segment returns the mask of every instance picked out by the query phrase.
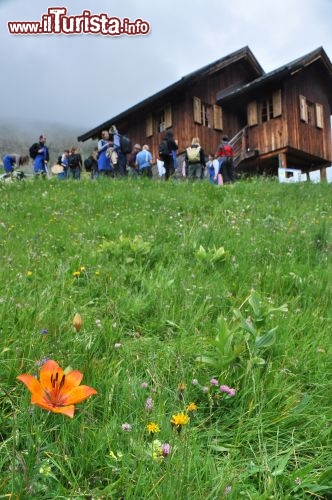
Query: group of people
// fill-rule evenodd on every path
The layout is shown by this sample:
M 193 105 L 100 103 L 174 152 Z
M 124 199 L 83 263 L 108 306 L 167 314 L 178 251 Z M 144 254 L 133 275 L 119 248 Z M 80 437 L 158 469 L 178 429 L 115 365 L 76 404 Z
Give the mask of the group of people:
M 83 162 L 81 155 L 75 147 L 65 150 L 58 158 L 56 169 L 51 171 L 61 179 L 71 178 L 79 180 L 83 166 L 93 180 L 101 176 L 117 177 L 126 175 L 152 178 L 152 172 L 153 158 L 148 145 L 135 144 L 132 148 L 129 137 L 120 135 L 115 125 L 108 130 L 102 130 L 100 139 L 88 158 Z M 209 153 L 207 162 L 205 153 L 197 136 L 192 139 L 190 146 L 186 148 L 182 168 L 182 175 L 190 180 L 199 180 L 204 178 L 207 169 L 209 181 L 214 184 L 230 183 L 235 181 L 235 170 L 233 160 L 234 152 L 227 136 L 223 136 L 222 141 L 215 153 Z M 160 164 L 162 169 L 159 173 L 166 181 L 173 177 L 178 166 L 178 144 L 171 130 L 167 130 L 159 146 L 158 157 L 158 169 Z M 35 175 L 47 176 L 48 172 L 49 154 L 45 135 L 40 135 L 39 140 L 30 147 L 29 154 L 33 161 L 33 170 Z M 5 155 L 3 159 L 3 166 L 6 173 L 11 175 L 16 167 L 20 167 L 29 164 L 29 156 Z

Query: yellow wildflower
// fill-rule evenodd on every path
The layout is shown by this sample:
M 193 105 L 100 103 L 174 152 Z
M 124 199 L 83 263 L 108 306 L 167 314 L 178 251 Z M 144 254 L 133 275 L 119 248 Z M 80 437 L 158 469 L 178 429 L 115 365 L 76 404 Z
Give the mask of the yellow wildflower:
M 187 409 L 186 407 L 187 412 L 192 412 L 197 410 L 197 406 L 196 403 L 192 402 L 187 406 Z
M 148 424 L 147 424 L 146 428 L 149 433 L 154 434 L 160 432 L 160 429 L 158 425 L 152 422 Z
M 171 423 L 172 425 L 176 427 L 176 428 L 180 433 L 182 426 L 187 425 L 190 419 L 190 417 L 182 412 L 172 416 Z

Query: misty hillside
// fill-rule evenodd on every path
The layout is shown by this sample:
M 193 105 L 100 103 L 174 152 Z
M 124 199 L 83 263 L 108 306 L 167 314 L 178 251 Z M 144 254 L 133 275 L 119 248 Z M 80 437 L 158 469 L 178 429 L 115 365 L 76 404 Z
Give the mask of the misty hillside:
M 36 122 L 6 122 L 0 121 L 0 163 L 2 163 L 2 159 L 5 154 L 17 153 L 18 154 L 29 154 L 29 148 L 33 143 L 38 141 L 38 137 L 42 134 L 45 134 L 47 138 L 47 145 L 49 149 L 51 164 L 56 162 L 59 154 L 65 149 L 69 149 L 74 146 L 78 147 L 83 157 L 88 156 L 96 142 L 90 141 L 83 143 L 77 143 L 77 136 L 84 132 L 84 127 L 80 128 L 69 127 L 65 125 Z

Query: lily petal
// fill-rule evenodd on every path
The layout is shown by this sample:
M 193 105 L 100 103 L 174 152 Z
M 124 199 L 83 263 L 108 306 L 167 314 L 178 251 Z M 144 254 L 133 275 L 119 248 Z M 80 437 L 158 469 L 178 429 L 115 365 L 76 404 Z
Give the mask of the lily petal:
M 72 370 L 67 374 L 65 374 L 65 382 L 62 388 L 62 392 L 65 393 L 78 386 L 81 382 L 83 378 L 83 374 L 80 372 L 76 370 Z
M 59 413 L 64 414 L 70 417 L 71 418 L 73 418 L 74 414 L 74 405 L 58 406 L 54 406 L 50 403 L 48 403 L 46 399 L 44 399 L 33 396 L 31 399 L 31 403 L 42 408 L 42 409 L 55 413 Z
M 52 388 L 51 376 L 55 377 L 57 372 L 58 373 L 58 377 L 59 381 L 60 381 L 63 375 L 63 369 L 56 362 L 52 360 L 48 360 L 41 368 L 40 373 L 40 380 L 41 386 L 46 390 L 51 392 Z
M 63 414 L 71 418 L 73 418 L 74 414 L 74 409 L 75 409 L 74 405 L 69 405 L 61 407 L 56 407 L 51 410 L 52 411 L 55 413 L 58 413 Z
M 41 385 L 39 381 L 34 377 L 31 375 L 27 374 L 23 374 L 16 377 L 19 380 L 24 383 L 32 394 L 38 393 L 39 394 L 43 394 L 43 390 Z
M 64 394 L 63 397 L 63 403 L 66 405 L 75 404 L 80 402 L 86 399 L 92 395 L 97 394 L 96 390 L 90 387 L 86 386 L 82 385 L 84 386 L 78 386 L 71 390 L 68 394 Z

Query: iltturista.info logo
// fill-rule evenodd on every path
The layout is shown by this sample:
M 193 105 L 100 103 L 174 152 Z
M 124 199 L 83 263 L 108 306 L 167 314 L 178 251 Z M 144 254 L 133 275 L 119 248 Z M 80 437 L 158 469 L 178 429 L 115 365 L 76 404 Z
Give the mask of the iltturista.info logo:
M 49 7 L 47 13 L 42 15 L 40 21 L 8 21 L 7 25 L 9 33 L 15 35 L 54 35 L 64 34 L 68 35 L 87 34 L 110 36 L 116 36 L 127 35 L 131 36 L 142 35 L 147 35 L 150 31 L 150 26 L 148 22 L 139 18 L 132 21 L 128 18 L 119 19 L 118 17 L 110 17 L 107 13 L 92 14 L 90 10 L 83 10 L 82 14 L 74 16 L 67 15 L 67 7 Z

